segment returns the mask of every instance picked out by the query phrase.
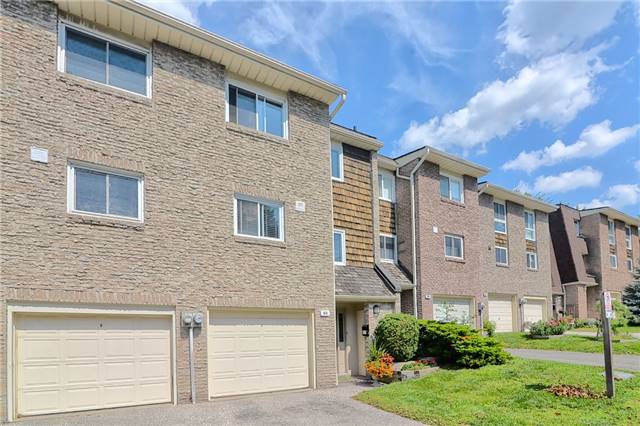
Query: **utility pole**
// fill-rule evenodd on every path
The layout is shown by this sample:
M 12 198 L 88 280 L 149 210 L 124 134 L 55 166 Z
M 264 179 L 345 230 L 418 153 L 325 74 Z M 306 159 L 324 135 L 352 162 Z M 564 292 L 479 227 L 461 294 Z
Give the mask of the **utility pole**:
M 608 398 L 613 398 L 615 395 L 615 387 L 613 374 L 612 353 L 612 347 L 610 321 L 613 316 L 612 302 L 610 293 L 607 291 L 603 291 L 601 302 L 601 318 L 603 334 L 604 346 L 605 375 L 606 379 L 606 394 Z

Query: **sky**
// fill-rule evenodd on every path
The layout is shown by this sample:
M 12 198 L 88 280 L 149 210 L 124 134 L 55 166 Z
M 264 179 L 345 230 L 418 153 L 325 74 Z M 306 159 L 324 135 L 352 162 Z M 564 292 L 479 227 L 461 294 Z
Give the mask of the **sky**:
M 143 0 L 147 5 L 258 51 L 294 67 L 346 88 L 349 98 L 333 121 L 377 137 L 385 144 L 382 153 L 394 157 L 427 144 L 489 167 L 491 171 L 483 180 L 541 197 L 548 201 L 589 208 L 610 205 L 632 215 L 640 215 L 640 2 L 593 1 L 421 2 L 259 2 Z

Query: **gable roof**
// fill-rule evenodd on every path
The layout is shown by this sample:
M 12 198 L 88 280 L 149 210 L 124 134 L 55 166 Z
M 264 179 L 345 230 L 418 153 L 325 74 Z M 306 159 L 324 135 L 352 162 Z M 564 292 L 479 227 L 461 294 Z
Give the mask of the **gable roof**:
M 285 92 L 293 91 L 330 105 L 337 99 L 346 97 L 346 90 L 334 84 L 325 81 L 220 36 L 187 23 L 132 0 L 98 0 L 88 1 L 66 0 L 51 0 L 57 4 L 60 10 L 138 39 L 150 42 L 155 40 L 223 65 L 231 73 Z
M 330 130 L 330 136 L 332 141 L 343 143 L 367 150 L 372 151 L 378 151 L 383 145 L 383 143 L 374 137 L 358 131 L 333 123 L 331 123 Z
M 528 209 L 541 211 L 547 213 L 554 212 L 557 208 L 557 206 L 543 201 L 533 197 L 492 184 L 488 182 L 481 182 L 478 187 L 478 191 L 480 194 L 485 193 L 489 194 L 501 200 L 510 201 L 521 205 Z
M 598 207 L 600 208 L 584 209 L 580 210 L 581 216 L 586 216 L 596 214 L 601 214 L 605 215 L 609 218 L 614 220 L 618 220 L 627 224 L 636 226 L 640 226 L 640 218 L 632 216 L 608 206 Z
M 408 153 L 402 155 L 394 159 L 398 164 L 399 168 L 418 158 L 424 158 L 425 160 L 438 165 L 443 169 L 452 172 L 477 178 L 487 174 L 489 169 L 476 163 L 471 162 L 429 146 L 424 146 Z

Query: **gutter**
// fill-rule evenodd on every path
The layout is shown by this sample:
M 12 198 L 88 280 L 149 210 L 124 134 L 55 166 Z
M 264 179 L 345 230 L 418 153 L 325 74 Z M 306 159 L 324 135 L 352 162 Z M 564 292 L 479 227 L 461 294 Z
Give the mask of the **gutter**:
M 340 99 L 338 103 L 334 109 L 329 113 L 329 117 L 331 121 L 340 110 L 344 104 L 347 97 L 345 92 L 340 95 Z

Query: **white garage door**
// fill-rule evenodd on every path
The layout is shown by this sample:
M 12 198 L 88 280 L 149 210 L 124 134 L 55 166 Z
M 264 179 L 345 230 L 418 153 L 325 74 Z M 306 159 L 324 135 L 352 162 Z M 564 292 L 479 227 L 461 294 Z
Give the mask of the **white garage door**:
M 526 303 L 523 308 L 524 314 L 524 322 L 532 324 L 536 322 L 541 321 L 545 319 L 544 311 L 545 307 L 545 300 L 541 299 L 536 299 L 526 298 Z
M 472 304 L 472 299 L 460 298 L 455 298 L 435 297 L 433 302 L 434 304 L 434 319 L 438 321 L 451 322 L 455 322 L 463 324 L 471 324 Z
M 493 296 L 489 299 L 488 308 L 489 321 L 493 322 L 496 326 L 496 332 L 509 332 L 513 331 L 513 298 L 506 296 Z
M 309 325 L 308 314 L 267 313 L 249 312 L 211 312 L 208 331 L 209 396 L 214 397 L 302 388 L 309 387 Z
M 16 399 L 18 415 L 31 415 L 167 402 L 171 402 L 171 319 L 167 317 L 95 316 L 18 316 L 15 323 L 16 337 Z

